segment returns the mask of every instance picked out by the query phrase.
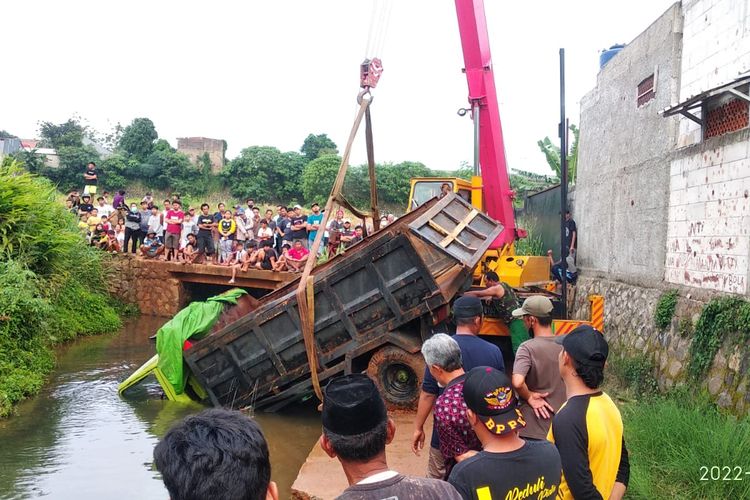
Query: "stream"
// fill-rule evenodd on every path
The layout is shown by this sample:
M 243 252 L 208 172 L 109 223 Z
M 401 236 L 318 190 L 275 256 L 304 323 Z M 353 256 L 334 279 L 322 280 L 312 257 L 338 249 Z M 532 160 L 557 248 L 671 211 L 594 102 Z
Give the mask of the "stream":
M 155 353 L 155 344 L 148 339 L 167 319 L 143 316 L 127 320 L 122 330 L 112 334 L 80 339 L 57 349 L 57 365 L 40 393 L 17 406 L 17 415 L 0 421 L 0 499 L 21 499 L 43 497 L 54 499 L 168 499 L 168 494 L 152 464 L 152 451 L 159 439 L 177 420 L 206 408 L 198 403 L 186 405 L 161 399 L 161 390 L 152 376 L 122 398 L 117 393 L 117 385 Z M 320 418 L 312 403 L 298 407 L 290 406 L 278 414 L 258 413 L 256 417 L 269 443 L 273 480 L 277 482 L 282 498 L 289 498 L 290 489 L 300 467 L 320 434 Z

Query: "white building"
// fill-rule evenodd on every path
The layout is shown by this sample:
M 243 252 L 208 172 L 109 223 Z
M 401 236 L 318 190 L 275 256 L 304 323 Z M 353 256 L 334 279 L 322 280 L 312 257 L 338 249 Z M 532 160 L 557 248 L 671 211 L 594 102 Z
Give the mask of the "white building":
M 664 116 L 680 116 L 679 129 L 676 140 L 676 152 L 670 164 L 669 196 L 665 280 L 671 283 L 747 295 L 750 251 L 750 134 L 748 129 L 750 69 L 750 3 L 746 0 L 687 0 L 682 2 L 683 17 L 681 67 L 679 82 L 679 102 L 664 112 Z

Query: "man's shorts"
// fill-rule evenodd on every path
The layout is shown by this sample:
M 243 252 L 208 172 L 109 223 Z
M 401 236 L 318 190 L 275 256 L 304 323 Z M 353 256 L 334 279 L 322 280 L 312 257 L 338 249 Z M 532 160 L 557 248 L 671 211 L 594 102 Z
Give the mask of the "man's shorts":
M 197 249 L 198 253 L 203 253 L 206 255 L 212 255 L 214 252 L 214 244 L 213 237 L 210 233 L 206 234 L 201 232 L 199 232 L 197 236 Z
M 84 189 L 83 194 L 95 195 L 97 192 L 97 186 L 95 185 L 85 185 Z
M 173 233 L 167 232 L 165 238 L 165 246 L 169 249 L 179 249 L 180 235 L 179 233 Z

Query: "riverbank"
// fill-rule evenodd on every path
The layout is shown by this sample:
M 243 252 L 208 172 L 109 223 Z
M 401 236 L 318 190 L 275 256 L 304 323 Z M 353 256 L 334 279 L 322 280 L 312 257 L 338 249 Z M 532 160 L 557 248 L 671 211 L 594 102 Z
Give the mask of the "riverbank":
M 119 305 L 110 298 L 105 285 L 106 277 L 102 263 L 107 256 L 98 249 L 88 246 L 79 231 L 72 215 L 57 201 L 59 194 L 48 181 L 25 172 L 18 163 L 6 161 L 0 167 L 0 235 L 0 418 L 9 416 L 18 402 L 38 392 L 55 363 L 53 347 L 77 337 L 112 332 L 121 327 Z
M 204 405 L 178 403 L 160 398 L 161 390 L 155 379 L 151 378 L 129 391 L 126 399 L 118 395 L 117 385 L 154 354 L 155 345 L 149 339 L 168 318 L 145 316 L 126 319 L 122 328 L 109 334 L 77 339 L 55 349 L 58 362 L 39 394 L 17 404 L 17 416 L 0 421 L 0 499 L 55 498 L 75 498 L 79 500 L 110 498 L 136 498 L 146 500 L 162 500 L 169 496 L 158 473 L 152 467 L 154 446 L 169 428 L 180 419 L 206 409 Z M 271 454 L 272 474 L 282 493 L 281 498 L 289 498 L 291 485 L 308 452 L 320 435 L 320 415 L 312 402 L 288 407 L 284 413 L 259 413 L 255 415 L 268 441 Z

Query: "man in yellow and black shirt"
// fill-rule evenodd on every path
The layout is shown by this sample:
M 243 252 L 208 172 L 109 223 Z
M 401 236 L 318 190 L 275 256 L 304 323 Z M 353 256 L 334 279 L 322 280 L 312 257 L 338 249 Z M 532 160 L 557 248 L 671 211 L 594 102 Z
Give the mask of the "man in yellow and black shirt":
M 559 369 L 566 387 L 567 400 L 554 417 L 547 439 L 556 445 L 561 457 L 563 475 L 557 499 L 620 499 L 624 495 L 629 479 L 629 460 L 623 437 L 623 423 L 618 409 L 608 395 L 599 389 L 603 379 L 603 372 L 608 353 L 608 345 L 601 333 L 586 324 L 555 340 L 564 347 L 559 357 Z

